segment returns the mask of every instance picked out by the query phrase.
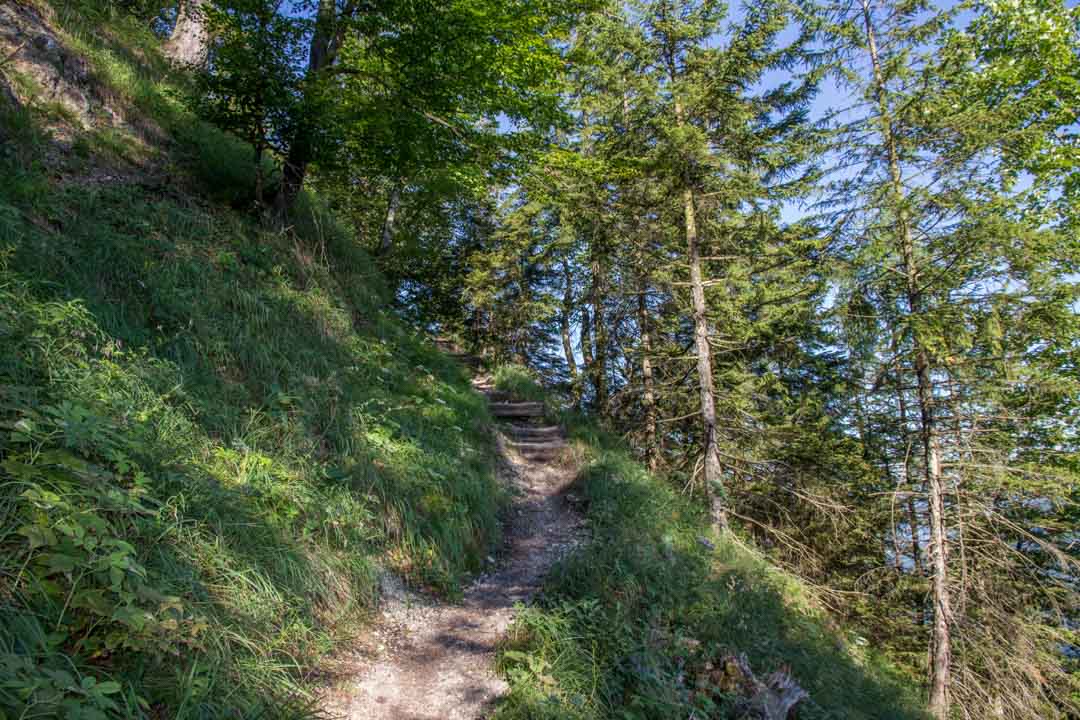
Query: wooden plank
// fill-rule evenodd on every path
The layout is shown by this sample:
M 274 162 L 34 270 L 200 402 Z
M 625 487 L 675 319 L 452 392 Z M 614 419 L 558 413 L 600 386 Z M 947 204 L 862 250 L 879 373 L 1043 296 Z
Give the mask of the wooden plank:
M 536 427 L 510 424 L 504 426 L 504 432 L 513 438 L 525 440 L 536 439 L 534 440 L 563 438 L 563 429 L 559 426 L 548 426 Z
M 559 451 L 568 447 L 565 442 L 560 441 L 558 442 L 513 442 L 512 445 L 516 450 L 523 453 L 534 452 Z
M 492 403 L 490 407 L 491 413 L 497 417 L 542 417 L 544 414 L 544 404 L 539 402 L 524 402 L 522 403 Z

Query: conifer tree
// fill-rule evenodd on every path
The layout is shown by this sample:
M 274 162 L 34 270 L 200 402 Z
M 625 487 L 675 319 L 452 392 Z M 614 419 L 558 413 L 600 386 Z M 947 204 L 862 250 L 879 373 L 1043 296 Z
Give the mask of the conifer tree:
M 999 712 L 1016 697 L 1010 716 L 1043 715 L 1053 706 L 1056 680 L 1029 684 L 1004 657 L 1003 638 L 1025 637 L 1031 650 L 1022 661 L 1050 676 L 1061 668 L 1031 635 L 1041 633 L 1025 610 L 1000 603 L 989 588 L 1016 587 L 1026 562 L 1062 561 L 1051 544 L 1031 533 L 1032 518 L 1018 519 L 1037 497 L 1062 499 L 1060 466 L 1050 458 L 1064 446 L 1051 441 L 1038 462 L 1023 461 L 1023 436 L 996 434 L 991 428 L 1035 419 L 1055 401 L 1035 409 L 1031 395 L 1062 398 L 1063 380 L 1070 375 L 1059 354 L 1041 352 L 1034 328 L 1048 315 L 1060 320 L 1051 345 L 1072 344 L 1076 290 L 1061 272 L 1074 264 L 1075 249 L 1059 244 L 1063 226 L 1035 208 L 1059 179 L 1048 171 L 1026 191 L 1015 185 L 1009 147 L 1045 148 L 1053 155 L 1065 149 L 1054 137 L 1069 123 L 1029 109 L 1035 121 L 1016 133 L 988 134 L 985 129 L 1009 127 L 1023 101 L 987 103 L 959 90 L 987 74 L 972 52 L 970 35 L 946 35 L 952 17 L 921 2 L 866 2 L 837 6 L 832 33 L 845 78 L 865 101 L 858 119 L 846 127 L 837 156 L 851 171 L 832 185 L 840 210 L 832 216 L 834 236 L 846 250 L 852 273 L 841 282 L 848 319 L 880 337 L 858 352 L 870 402 L 895 419 L 876 427 L 897 435 L 880 444 L 882 471 L 914 485 L 908 532 L 917 569 L 921 522 L 914 505 L 922 505 L 929 531 L 928 568 L 932 591 L 928 705 L 935 717 L 946 718 L 955 699 L 969 712 Z M 1065 418 L 1052 412 L 1041 421 L 1056 424 Z M 1010 549 L 1028 545 L 1030 550 L 1018 558 Z M 1020 385 L 1025 401 L 1009 403 Z M 1004 333 L 1000 318 L 1008 316 L 1012 327 Z M 972 27 L 982 33 L 985 14 Z M 1033 91 L 1033 103 L 1047 98 Z
M 644 28 L 643 46 L 647 55 L 639 60 L 656 84 L 654 131 L 657 141 L 653 168 L 679 203 L 686 281 L 689 292 L 700 409 L 703 478 L 712 500 L 715 522 L 724 524 L 724 465 L 720 453 L 716 348 L 734 360 L 752 339 L 738 336 L 736 317 L 726 316 L 716 303 L 746 300 L 747 285 L 736 291 L 737 277 L 762 259 L 747 255 L 754 237 L 761 239 L 776 230 L 767 207 L 786 192 L 797 192 L 802 183 L 800 171 L 811 145 L 803 117 L 811 86 L 798 82 L 757 92 L 750 91 L 770 70 L 783 66 L 797 55 L 798 38 L 793 46 L 781 44 L 777 38 L 791 18 L 792 7 L 783 2 L 766 2 L 744 10 L 744 16 L 725 34 L 722 22 L 726 8 L 718 2 L 641 2 L 636 8 Z M 739 392 L 727 380 L 719 390 Z M 793 246 L 780 250 L 785 255 Z M 734 469 L 726 464 L 727 475 Z

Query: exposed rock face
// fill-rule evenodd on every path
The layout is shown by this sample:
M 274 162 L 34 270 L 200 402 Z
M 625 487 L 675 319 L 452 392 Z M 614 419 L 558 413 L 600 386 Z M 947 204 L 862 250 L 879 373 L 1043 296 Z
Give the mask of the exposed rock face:
M 0 3 L 0 64 L 0 93 L 9 101 L 24 105 L 34 102 L 55 103 L 84 127 L 92 125 L 94 116 L 102 113 L 111 114 L 104 99 L 94 90 L 99 86 L 93 80 L 87 60 L 66 46 L 53 28 L 54 24 L 41 9 L 10 2 Z
M 82 184 L 144 179 L 153 169 L 150 160 L 157 150 L 168 146 L 169 140 L 153 118 L 138 110 L 124 88 L 111 85 L 108 77 L 96 71 L 92 59 L 80 52 L 58 22 L 49 5 L 24 3 L 14 0 L 0 0 L 0 108 L 25 108 L 34 110 L 34 125 L 47 141 L 39 160 L 59 177 Z M 124 137 L 126 154 L 122 159 L 97 157 L 74 170 L 66 162 L 77 140 L 89 133 L 107 129 L 118 131 Z M 102 47 L 103 52 L 135 55 L 149 67 L 155 66 L 155 58 L 144 56 L 144 49 L 126 43 L 125 39 L 102 33 L 84 38 L 89 44 Z M 156 65 L 162 66 L 159 56 Z
M 164 48 L 165 53 L 176 63 L 184 66 L 201 67 L 205 65 L 208 57 L 209 39 L 203 9 L 207 3 L 206 0 L 182 0 L 174 29 Z

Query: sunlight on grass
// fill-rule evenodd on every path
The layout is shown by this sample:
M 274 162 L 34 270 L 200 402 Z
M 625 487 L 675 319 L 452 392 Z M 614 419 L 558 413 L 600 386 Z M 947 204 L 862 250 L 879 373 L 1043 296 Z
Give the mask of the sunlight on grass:
M 386 291 L 353 237 L 309 195 L 293 237 L 265 229 L 252 220 L 184 195 L 121 182 L 99 187 L 45 187 L 33 148 L 43 139 L 33 112 L 3 117 L 3 134 L 18 144 L 0 163 L 0 564 L 9 585 L 0 604 L 0 708 L 18 718 L 31 704 L 40 717 L 68 702 L 109 717 L 302 717 L 311 713 L 309 685 L 315 664 L 375 608 L 379 567 L 389 565 L 416 585 L 455 595 L 465 573 L 477 569 L 499 537 L 498 504 L 487 410 L 458 367 L 385 311 Z M 196 179 L 213 177 L 205 192 L 241 204 L 251 180 L 240 143 L 179 115 L 142 69 L 80 34 L 102 80 L 176 131 L 178 167 Z M 99 134 L 84 138 L 85 153 L 98 157 L 123 139 Z
M 508 394 L 513 400 L 522 401 L 545 401 L 546 393 L 537 381 L 535 373 L 528 369 L 519 365 L 502 365 L 495 369 L 493 376 L 494 384 L 497 391 Z
M 725 653 L 746 653 L 754 669 L 764 675 L 786 664 L 812 698 L 799 709 L 799 718 L 921 718 L 918 703 L 906 689 L 912 684 L 882 659 L 856 651 L 846 639 L 826 627 L 826 621 L 797 580 L 774 569 L 759 556 L 730 537 L 713 537 L 702 509 L 659 478 L 650 475 L 612 440 L 579 423 L 572 433 L 587 459 L 575 491 L 584 494 L 593 540 L 554 570 L 538 605 L 523 610 L 511 630 L 500 657 L 500 666 L 511 683 L 511 693 L 499 709 L 498 720 L 636 718 L 653 720 L 724 716 L 738 699 L 716 687 L 708 673 Z

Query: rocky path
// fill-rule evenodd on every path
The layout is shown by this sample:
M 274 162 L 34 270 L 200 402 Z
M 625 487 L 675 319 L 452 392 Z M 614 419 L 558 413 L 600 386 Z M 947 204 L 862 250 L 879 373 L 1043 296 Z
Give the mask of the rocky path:
M 382 615 L 371 636 L 372 647 L 348 659 L 351 674 L 327 699 L 329 713 L 351 720 L 473 720 L 487 716 L 497 698 L 508 689 L 492 668 L 496 648 L 513 618 L 514 604 L 530 600 L 550 567 L 576 543 L 581 531 L 580 519 L 567 503 L 565 492 L 575 473 L 565 457 L 565 440 L 560 427 L 542 425 L 543 407 L 537 403 L 515 403 L 495 392 L 488 380 L 478 379 L 474 385 L 489 398 L 493 415 L 509 422 L 502 425 L 498 443 L 503 457 L 501 477 L 514 490 L 515 498 L 505 527 L 505 549 L 490 572 L 477 578 L 457 604 L 443 603 L 403 590 L 393 579 L 386 582 Z

